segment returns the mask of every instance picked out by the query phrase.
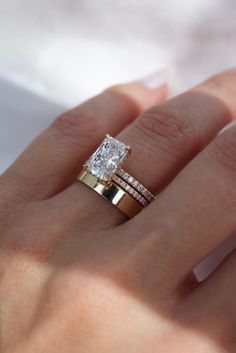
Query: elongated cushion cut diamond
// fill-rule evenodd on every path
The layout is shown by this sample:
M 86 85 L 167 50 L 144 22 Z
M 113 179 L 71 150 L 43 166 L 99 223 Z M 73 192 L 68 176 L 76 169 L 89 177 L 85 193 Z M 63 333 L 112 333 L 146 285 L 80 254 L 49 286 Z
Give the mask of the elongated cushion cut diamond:
M 89 172 L 101 180 L 108 181 L 112 179 L 112 177 L 120 167 L 126 158 L 129 152 L 129 148 L 123 143 L 114 138 L 107 136 L 98 148 L 85 164 L 88 171 Z

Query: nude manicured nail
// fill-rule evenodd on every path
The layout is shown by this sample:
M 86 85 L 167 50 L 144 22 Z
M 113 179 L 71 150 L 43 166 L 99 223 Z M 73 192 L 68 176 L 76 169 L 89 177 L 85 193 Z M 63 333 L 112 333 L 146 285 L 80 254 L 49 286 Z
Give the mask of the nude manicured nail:
M 219 135 L 220 135 L 226 131 L 227 130 L 235 126 L 236 126 L 236 121 L 235 120 L 231 122 L 226 125 L 222 128 L 218 134 Z
M 146 87 L 152 89 L 158 88 L 159 87 L 168 82 L 168 72 L 166 69 L 162 69 L 155 72 L 140 80 L 141 83 Z

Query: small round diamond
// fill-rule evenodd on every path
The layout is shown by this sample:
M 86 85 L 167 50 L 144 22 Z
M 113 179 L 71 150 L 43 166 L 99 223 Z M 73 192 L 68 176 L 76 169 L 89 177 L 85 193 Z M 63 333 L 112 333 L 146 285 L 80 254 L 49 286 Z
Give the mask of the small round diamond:
M 135 193 L 134 189 L 130 189 L 129 191 L 132 196 L 136 195 L 135 194 Z
M 128 178 L 128 182 L 132 183 L 134 181 L 133 177 L 129 176 Z

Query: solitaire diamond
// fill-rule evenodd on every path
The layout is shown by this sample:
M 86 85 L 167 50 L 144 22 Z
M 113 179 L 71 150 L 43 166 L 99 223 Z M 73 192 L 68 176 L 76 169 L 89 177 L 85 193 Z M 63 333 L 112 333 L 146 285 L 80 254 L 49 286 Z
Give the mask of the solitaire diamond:
M 95 152 L 88 160 L 85 165 L 88 171 L 89 172 L 98 178 L 102 180 L 107 181 L 111 180 L 113 175 L 115 174 L 122 164 L 126 158 L 129 152 L 129 147 L 124 144 L 116 139 L 111 137 L 108 134 L 104 140 Z

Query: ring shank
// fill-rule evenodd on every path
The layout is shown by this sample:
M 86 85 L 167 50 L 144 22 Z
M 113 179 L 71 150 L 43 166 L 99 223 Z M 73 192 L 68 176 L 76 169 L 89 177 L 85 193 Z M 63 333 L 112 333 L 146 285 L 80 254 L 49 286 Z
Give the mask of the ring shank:
M 124 190 L 117 185 L 114 181 L 111 181 L 109 185 L 105 185 L 99 181 L 97 177 L 91 174 L 87 170 L 82 170 L 77 179 L 85 184 L 102 196 L 109 201 L 124 213 L 130 218 L 131 218 L 138 214 L 143 208 L 137 201 Z

